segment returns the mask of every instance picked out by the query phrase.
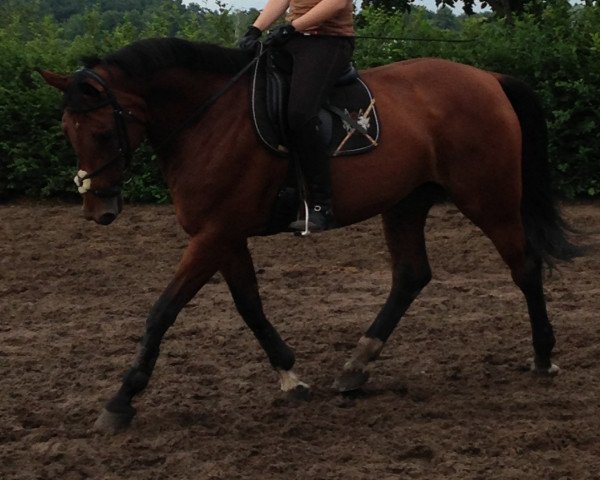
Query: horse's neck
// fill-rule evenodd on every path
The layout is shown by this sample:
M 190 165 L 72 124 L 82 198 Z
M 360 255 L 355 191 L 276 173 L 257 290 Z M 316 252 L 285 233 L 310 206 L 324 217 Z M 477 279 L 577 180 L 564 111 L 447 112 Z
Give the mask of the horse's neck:
M 218 214 L 239 218 L 235 221 L 245 228 L 255 228 L 266 220 L 260 216 L 270 208 L 287 169 L 286 163 L 268 153 L 258 142 L 251 122 L 248 77 L 243 77 L 229 89 L 200 116 L 192 127 L 184 129 L 163 151 L 158 152 L 162 170 L 177 212 L 179 222 L 188 233 L 198 231 L 203 223 Z M 197 87 L 199 94 L 191 92 L 189 80 L 179 82 L 163 96 L 148 102 L 155 111 L 152 128 L 155 132 L 154 147 L 174 132 L 192 116 L 206 99 L 222 89 L 231 77 L 219 78 L 208 87 L 205 83 Z
M 250 121 L 248 90 L 248 78 L 242 78 L 224 92 L 216 101 L 206 108 L 208 100 L 216 93 L 221 92 L 232 76 L 203 74 L 193 75 L 186 73 L 159 77 L 150 82 L 147 88 L 146 101 L 150 114 L 150 120 L 148 126 L 148 136 L 151 144 L 157 152 L 168 184 L 172 186 L 191 171 L 205 173 L 199 176 L 199 181 L 211 181 L 214 172 L 223 170 L 223 181 L 229 175 L 235 175 L 247 160 L 244 156 L 244 144 L 247 151 L 257 147 Z
M 201 72 L 193 73 L 180 69 L 175 69 L 167 71 L 160 72 L 148 81 L 145 87 L 145 98 L 149 113 L 148 134 L 151 143 L 156 147 L 166 142 L 175 140 L 169 136 L 175 135 L 184 127 L 189 127 L 186 123 L 195 115 L 206 101 L 228 81 L 228 76 Z M 202 117 L 197 120 L 202 122 Z

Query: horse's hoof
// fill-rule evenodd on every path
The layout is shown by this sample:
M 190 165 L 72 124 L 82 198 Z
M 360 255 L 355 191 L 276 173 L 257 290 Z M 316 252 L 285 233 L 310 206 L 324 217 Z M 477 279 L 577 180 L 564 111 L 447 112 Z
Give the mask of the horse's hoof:
M 559 374 L 560 368 L 556 364 L 550 363 L 550 367 L 543 367 L 538 364 L 535 360 L 531 360 L 530 365 L 530 369 L 532 373 L 542 376 L 554 377 Z
M 292 400 L 307 401 L 311 398 L 311 391 L 308 385 L 304 384 L 301 384 L 286 392 L 288 398 Z
M 344 370 L 340 376 L 336 378 L 333 384 L 333 388 L 339 392 L 350 392 L 356 390 L 360 388 L 368 381 L 369 377 L 368 371 L 364 370 Z
M 111 412 L 104 408 L 100 415 L 94 424 L 94 430 L 98 432 L 114 435 L 127 430 L 130 425 L 132 420 L 136 412 L 132 406 L 131 410 L 126 412 Z

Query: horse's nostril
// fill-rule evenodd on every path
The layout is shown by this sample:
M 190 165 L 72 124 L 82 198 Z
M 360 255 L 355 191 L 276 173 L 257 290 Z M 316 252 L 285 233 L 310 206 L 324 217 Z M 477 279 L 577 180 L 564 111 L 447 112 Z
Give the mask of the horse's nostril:
M 102 215 L 98 218 L 98 223 L 102 225 L 108 225 L 114 221 L 116 217 L 116 215 L 112 213 L 106 213 Z

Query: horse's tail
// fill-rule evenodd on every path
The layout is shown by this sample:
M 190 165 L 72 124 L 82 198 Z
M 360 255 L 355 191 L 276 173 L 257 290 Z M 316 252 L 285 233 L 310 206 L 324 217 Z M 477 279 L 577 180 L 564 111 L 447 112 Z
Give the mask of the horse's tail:
M 520 123 L 522 134 L 522 201 L 521 210 L 528 247 L 550 267 L 554 267 L 554 259 L 568 261 L 581 254 L 581 249 L 569 241 L 566 231 L 571 231 L 562 218 L 551 189 L 550 168 L 548 156 L 548 138 L 546 121 L 541 102 L 531 87 L 524 82 L 509 76 L 497 75 L 500 85 L 511 103 Z

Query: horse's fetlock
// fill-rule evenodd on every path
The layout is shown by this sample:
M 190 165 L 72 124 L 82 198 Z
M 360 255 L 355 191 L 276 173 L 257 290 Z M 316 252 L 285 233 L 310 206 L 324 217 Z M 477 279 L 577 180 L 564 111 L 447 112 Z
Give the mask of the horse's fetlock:
M 254 332 L 256 337 L 266 353 L 272 366 L 276 369 L 290 370 L 295 365 L 295 355 L 293 351 L 281 338 L 277 332 L 273 327 L 262 330 L 258 330 Z
M 124 415 L 133 417 L 136 412 L 135 408 L 131 404 L 131 400 L 124 396 L 118 394 L 108 402 L 105 407 L 107 411 L 113 414 Z
M 545 331 L 545 335 L 540 338 L 540 336 L 534 334 L 533 342 L 533 346 L 537 356 L 549 358 L 554 348 L 556 341 L 554 336 L 552 332 L 546 333 Z
M 269 360 L 272 366 L 277 369 L 289 370 L 292 369 L 295 363 L 295 355 L 293 351 L 288 346 L 284 344 L 280 344 L 272 351 L 267 352 L 268 354 Z
M 133 368 L 127 372 L 124 379 L 124 385 L 131 394 L 134 395 L 145 389 L 149 382 L 150 376 L 148 373 L 144 372 L 138 368 Z

